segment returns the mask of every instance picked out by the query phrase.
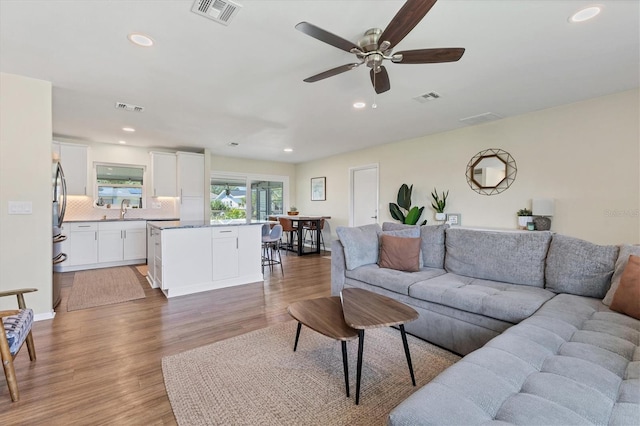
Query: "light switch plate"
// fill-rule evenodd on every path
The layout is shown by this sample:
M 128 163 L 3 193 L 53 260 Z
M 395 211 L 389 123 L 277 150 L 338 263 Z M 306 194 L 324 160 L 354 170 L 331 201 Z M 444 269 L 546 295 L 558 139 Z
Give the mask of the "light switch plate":
M 8 201 L 8 215 L 28 215 L 32 214 L 32 201 Z

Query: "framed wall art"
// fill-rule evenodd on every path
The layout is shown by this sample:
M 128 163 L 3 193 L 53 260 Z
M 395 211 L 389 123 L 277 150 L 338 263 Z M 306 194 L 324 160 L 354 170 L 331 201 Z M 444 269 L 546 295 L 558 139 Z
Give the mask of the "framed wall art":
M 311 179 L 311 201 L 326 201 L 326 177 L 315 177 Z

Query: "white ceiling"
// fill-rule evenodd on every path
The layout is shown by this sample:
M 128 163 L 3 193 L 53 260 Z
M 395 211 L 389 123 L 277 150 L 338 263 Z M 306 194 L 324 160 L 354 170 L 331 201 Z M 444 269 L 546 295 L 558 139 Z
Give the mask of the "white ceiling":
M 436 47 L 465 47 L 467 52 L 458 63 L 416 65 L 385 63 L 391 79 L 391 91 L 375 96 L 376 110 L 370 107 L 375 98 L 366 66 L 314 83 L 303 83 L 305 77 L 354 61 L 354 56 L 294 30 L 295 23 L 307 21 L 353 42 L 369 27 L 384 28 L 403 4 L 403 0 L 383 1 L 263 1 L 237 0 L 243 7 L 228 27 L 190 12 L 193 1 L 99 0 L 86 1 L 58 0 L 0 0 L 0 71 L 53 82 L 53 127 L 55 136 L 112 144 L 124 139 L 131 146 L 207 149 L 218 155 L 298 163 L 371 146 L 441 132 L 465 126 L 459 119 L 488 112 L 507 117 L 638 87 L 640 71 L 640 1 L 598 0 L 604 11 L 592 21 L 571 25 L 568 16 L 593 2 L 578 0 L 440 0 L 395 51 Z M 156 41 L 153 48 L 136 47 L 126 39 L 130 32 L 146 33 Z M 117 100 L 146 107 L 142 114 L 114 109 Z M 411 98 L 432 91 L 438 92 L 442 98 L 421 104 Z M 369 107 L 358 111 L 351 106 L 356 101 L 365 101 Z M 122 126 L 133 126 L 137 132 L 125 135 Z

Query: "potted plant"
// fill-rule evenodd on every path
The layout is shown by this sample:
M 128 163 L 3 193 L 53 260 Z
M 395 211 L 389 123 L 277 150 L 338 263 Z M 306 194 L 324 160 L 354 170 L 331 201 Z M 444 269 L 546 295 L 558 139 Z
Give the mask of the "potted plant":
M 415 225 L 421 217 L 424 207 L 411 206 L 411 196 L 413 185 L 409 186 L 403 183 L 398 192 L 397 199 L 397 203 L 389 203 L 389 208 L 391 216 L 402 223 L 411 225 Z M 424 225 L 428 222 L 424 220 L 420 225 Z
M 518 224 L 522 229 L 526 229 L 528 223 L 533 221 L 532 211 L 526 208 L 524 208 L 517 211 L 518 220 Z
M 297 207 L 293 206 L 292 205 L 287 213 L 287 215 L 291 216 L 295 216 L 299 214 Z
M 442 199 L 438 194 L 438 193 L 435 187 L 431 195 L 434 201 L 432 203 L 432 207 L 436 212 L 435 216 L 436 220 L 443 221 L 446 219 L 446 214 L 445 216 L 444 210 L 446 206 L 446 202 L 448 195 L 449 191 L 446 192 L 442 191 Z

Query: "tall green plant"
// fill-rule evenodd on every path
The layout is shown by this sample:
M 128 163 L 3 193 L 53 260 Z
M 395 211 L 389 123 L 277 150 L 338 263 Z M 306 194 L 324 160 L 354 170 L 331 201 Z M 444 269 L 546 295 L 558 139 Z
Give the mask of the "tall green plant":
M 398 192 L 397 199 L 397 203 L 389 203 L 389 208 L 391 216 L 396 220 L 397 220 L 404 224 L 415 225 L 421 217 L 424 207 L 411 206 L 411 197 L 413 185 L 409 186 L 403 183 Z M 422 225 L 427 224 L 426 219 L 420 224 Z
M 432 203 L 432 208 L 438 213 L 444 213 L 444 210 L 446 206 L 446 201 L 449 193 L 448 189 L 446 193 L 443 190 L 442 194 L 442 198 L 440 198 L 436 189 L 434 187 L 434 191 L 431 194 L 434 201 Z

